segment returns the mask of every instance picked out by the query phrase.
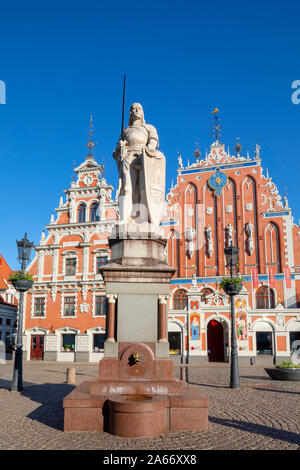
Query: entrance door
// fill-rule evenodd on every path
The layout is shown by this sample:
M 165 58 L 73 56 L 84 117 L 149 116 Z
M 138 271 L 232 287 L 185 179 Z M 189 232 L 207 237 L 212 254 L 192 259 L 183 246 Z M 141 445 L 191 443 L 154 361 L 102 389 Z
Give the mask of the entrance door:
M 207 331 L 207 345 L 209 362 L 224 362 L 224 345 L 223 328 L 221 323 L 217 321 L 213 320 L 208 324 Z
M 32 335 L 31 338 L 31 359 L 40 360 L 44 359 L 43 358 L 44 342 L 44 336 L 42 335 Z

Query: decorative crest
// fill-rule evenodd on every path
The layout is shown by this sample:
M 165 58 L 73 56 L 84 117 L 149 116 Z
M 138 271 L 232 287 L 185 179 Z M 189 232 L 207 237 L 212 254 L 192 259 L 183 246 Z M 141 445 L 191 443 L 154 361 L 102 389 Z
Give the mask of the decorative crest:
M 196 149 L 194 153 L 194 158 L 195 156 L 196 163 L 200 163 L 199 162 L 201 156 L 201 153 L 199 149 L 199 143 L 196 143 Z

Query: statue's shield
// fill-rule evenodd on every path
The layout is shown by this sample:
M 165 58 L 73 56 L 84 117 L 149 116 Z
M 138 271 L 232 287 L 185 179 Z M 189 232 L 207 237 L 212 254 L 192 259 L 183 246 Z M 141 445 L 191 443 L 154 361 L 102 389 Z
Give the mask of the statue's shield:
M 164 207 L 165 193 L 165 158 L 163 154 L 159 152 L 161 158 L 151 157 L 144 150 L 143 155 L 143 166 L 145 182 L 145 186 L 146 198 L 149 211 L 149 218 L 151 223 L 157 226 L 160 224 Z

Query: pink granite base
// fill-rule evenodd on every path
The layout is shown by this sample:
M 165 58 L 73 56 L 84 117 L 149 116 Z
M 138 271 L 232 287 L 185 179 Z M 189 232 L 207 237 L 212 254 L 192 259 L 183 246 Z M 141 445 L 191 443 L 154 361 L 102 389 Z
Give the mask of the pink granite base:
M 123 437 L 153 437 L 159 435 L 168 430 L 208 430 L 208 399 L 202 397 L 196 387 L 174 379 L 172 359 L 155 358 L 153 353 L 154 345 L 142 343 L 131 344 L 123 343 L 120 347 L 118 358 L 103 358 L 99 364 L 99 376 L 95 380 L 85 381 L 64 398 L 63 404 L 64 410 L 64 431 L 104 431 Z M 133 351 L 142 352 L 143 362 L 131 365 L 130 358 Z

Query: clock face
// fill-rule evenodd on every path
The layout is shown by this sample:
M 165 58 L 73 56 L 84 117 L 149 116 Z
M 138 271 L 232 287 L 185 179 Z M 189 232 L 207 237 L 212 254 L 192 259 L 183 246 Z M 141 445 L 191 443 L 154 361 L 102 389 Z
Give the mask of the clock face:
M 213 189 L 216 195 L 220 195 L 222 193 L 222 189 L 226 186 L 228 179 L 225 173 L 221 172 L 219 168 L 217 168 L 215 173 L 213 173 L 210 177 L 208 181 L 209 186 Z

